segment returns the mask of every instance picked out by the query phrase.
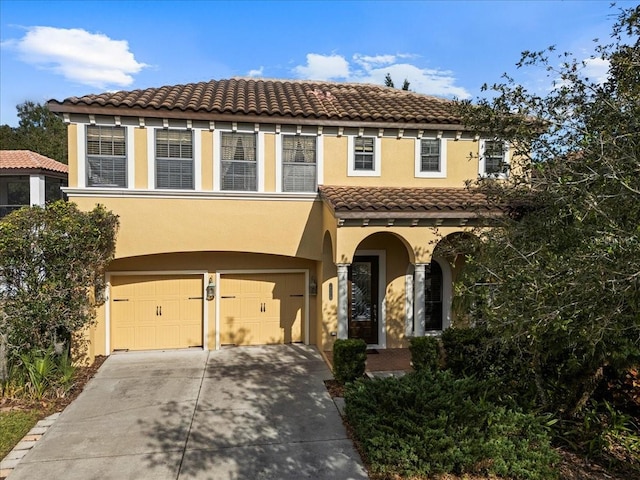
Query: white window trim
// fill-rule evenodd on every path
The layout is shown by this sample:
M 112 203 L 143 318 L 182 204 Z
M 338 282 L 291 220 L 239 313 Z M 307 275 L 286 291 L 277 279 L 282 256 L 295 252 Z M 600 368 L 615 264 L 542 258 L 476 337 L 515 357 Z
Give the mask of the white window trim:
M 292 136 L 296 136 L 296 134 L 282 133 L 275 136 L 275 159 L 276 163 L 275 167 L 276 183 L 275 188 L 276 192 L 285 193 L 297 193 L 295 192 L 283 192 L 282 177 L 283 173 L 282 164 L 282 135 Z M 320 161 L 319 163 L 321 149 L 320 146 L 322 137 L 314 134 L 301 134 L 298 136 L 303 136 L 316 137 L 316 185 L 320 185 L 319 175 L 320 167 Z M 299 192 L 302 193 L 312 193 L 310 192 Z
M 415 178 L 447 178 L 447 140 L 443 138 L 437 139 L 437 137 L 424 137 L 420 138 L 416 138 L 415 145 Z M 430 140 L 439 140 L 440 146 L 440 172 L 422 171 L 421 168 L 421 143 L 423 139 Z
M 77 173 L 76 184 L 78 188 L 86 188 L 87 184 L 87 179 L 86 177 L 87 173 L 86 166 L 87 162 L 86 147 L 86 136 L 87 124 L 78 124 L 77 133 Z M 70 185 L 72 180 L 69 177 Z
M 226 130 L 216 129 L 214 133 L 213 158 L 214 163 L 213 182 L 213 192 L 246 192 L 244 191 L 238 191 L 222 190 L 221 185 L 221 137 L 222 133 L 251 133 L 257 135 L 256 142 L 256 177 L 256 182 L 257 192 L 261 193 L 265 192 L 265 176 L 264 157 L 265 133 L 261 131 L 257 132 L 253 131 L 233 130 Z
M 135 134 L 134 129 L 127 126 L 122 126 L 125 130 L 126 145 L 125 146 L 125 153 L 127 157 L 127 189 L 135 189 Z
M 355 151 L 354 153 L 355 136 L 347 136 L 348 148 L 348 169 L 347 176 L 372 177 L 377 177 L 381 176 L 381 141 L 380 137 L 369 137 L 374 139 L 374 170 L 356 170 L 354 165 L 355 161 Z
M 497 141 L 492 139 L 481 139 L 479 142 L 479 169 L 478 173 L 479 177 L 486 178 L 507 179 L 510 173 L 487 174 L 486 171 L 485 159 L 484 155 L 486 142 L 489 141 Z M 507 142 L 503 142 L 503 147 L 504 163 L 510 166 L 510 157 L 509 146 Z

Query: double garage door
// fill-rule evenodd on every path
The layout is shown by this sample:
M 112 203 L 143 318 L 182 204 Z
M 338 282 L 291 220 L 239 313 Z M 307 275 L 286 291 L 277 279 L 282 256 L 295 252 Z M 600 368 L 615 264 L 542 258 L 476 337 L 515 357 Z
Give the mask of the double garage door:
M 203 345 L 203 275 L 129 275 L 111 277 L 111 350 L 143 350 L 197 347 Z M 254 345 L 299 342 L 303 341 L 304 274 L 300 273 L 264 274 L 222 274 L 218 290 L 220 310 L 219 314 L 220 340 L 221 345 Z

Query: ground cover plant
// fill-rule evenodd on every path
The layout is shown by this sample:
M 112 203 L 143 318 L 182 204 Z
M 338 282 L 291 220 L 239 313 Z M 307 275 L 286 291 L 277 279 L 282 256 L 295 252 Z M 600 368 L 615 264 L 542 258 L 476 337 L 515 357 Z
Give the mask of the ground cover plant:
M 18 410 L 12 411 L 0 412 L 0 432 L 3 432 L 0 436 L 0 459 L 3 459 L 12 449 L 30 430 L 40 417 L 39 410 L 30 410 L 24 411 Z
M 497 395 L 497 386 L 471 377 L 457 377 L 450 372 L 425 370 L 397 378 L 357 381 L 346 388 L 346 416 L 355 433 L 372 474 L 377 478 L 429 478 L 433 475 L 449 473 L 454 474 L 494 475 L 516 479 L 550 479 L 556 476 L 555 466 L 560 458 L 551 446 L 548 418 L 522 412 L 515 406 L 505 406 L 494 400 Z

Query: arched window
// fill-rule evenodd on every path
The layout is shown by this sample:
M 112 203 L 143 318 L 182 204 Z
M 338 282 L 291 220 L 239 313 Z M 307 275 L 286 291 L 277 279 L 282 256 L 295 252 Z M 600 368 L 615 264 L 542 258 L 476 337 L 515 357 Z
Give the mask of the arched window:
M 425 271 L 425 331 L 442 330 L 443 326 L 443 273 L 439 263 L 435 260 L 432 261 Z

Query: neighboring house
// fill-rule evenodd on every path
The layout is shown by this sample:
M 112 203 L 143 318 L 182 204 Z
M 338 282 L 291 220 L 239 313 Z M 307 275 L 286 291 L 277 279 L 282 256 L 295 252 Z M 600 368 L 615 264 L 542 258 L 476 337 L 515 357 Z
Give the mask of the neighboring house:
M 464 189 L 464 181 L 484 174 L 507 175 L 508 153 L 499 143 L 474 138 L 451 112 L 451 101 L 377 85 L 247 79 L 233 79 L 69 98 L 48 103 L 50 110 L 63 116 L 69 127 L 69 199 L 87 210 L 99 202 L 121 217 L 116 256 L 107 273 L 106 303 L 98 311 L 98 324 L 90 333 L 92 354 L 107 354 L 120 349 L 136 350 L 193 347 L 217 349 L 227 345 L 303 342 L 330 351 L 336 338 L 361 337 L 374 348 L 406 347 L 408 337 L 437 333 L 451 324 L 452 281 L 463 259 L 447 259 L 432 255 L 440 239 L 462 233 L 478 222 L 477 210 L 484 200 Z
M 46 202 L 62 199 L 63 195 L 61 188 L 67 186 L 68 166 L 50 158 L 28 150 L 0 150 L 0 218 L 21 207 L 35 205 L 44 206 Z

